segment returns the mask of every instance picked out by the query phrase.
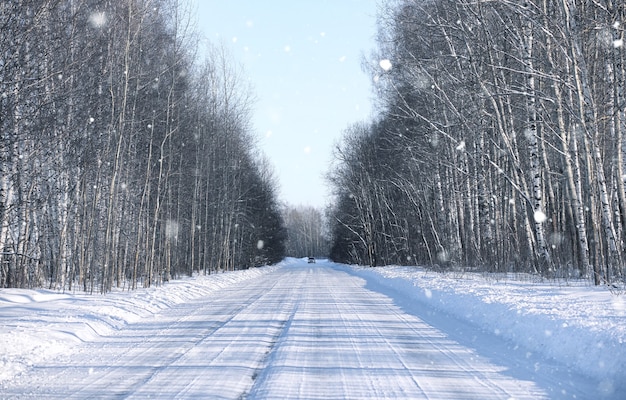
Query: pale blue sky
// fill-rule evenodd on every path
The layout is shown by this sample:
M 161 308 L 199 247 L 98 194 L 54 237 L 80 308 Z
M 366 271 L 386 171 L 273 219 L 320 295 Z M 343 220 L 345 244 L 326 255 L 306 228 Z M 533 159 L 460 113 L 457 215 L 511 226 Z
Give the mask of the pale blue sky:
M 212 43 L 224 43 L 236 62 L 241 64 L 252 85 L 257 100 L 252 121 L 255 136 L 259 138 L 259 147 L 271 161 L 280 184 L 280 200 L 295 205 L 324 206 L 330 199 L 323 175 L 328 171 L 334 145 L 339 141 L 343 132 L 350 124 L 371 119 L 372 77 L 366 75 L 361 68 L 363 55 L 369 55 L 375 46 L 377 0 L 196 0 L 198 28 Z

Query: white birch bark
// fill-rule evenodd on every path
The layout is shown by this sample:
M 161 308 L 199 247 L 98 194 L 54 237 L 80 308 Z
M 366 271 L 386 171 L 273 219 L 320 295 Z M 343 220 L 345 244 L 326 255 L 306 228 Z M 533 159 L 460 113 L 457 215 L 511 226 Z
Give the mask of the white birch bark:
M 526 71 L 527 89 L 528 93 L 526 98 L 527 102 L 527 130 L 526 135 L 529 143 L 530 163 L 530 169 L 532 188 L 533 209 L 535 220 L 534 225 L 537 242 L 537 250 L 540 263 L 541 272 L 552 271 L 552 262 L 547 243 L 544 224 L 546 216 L 545 204 L 543 191 L 540 148 L 538 140 L 537 122 L 537 113 L 535 79 L 535 72 L 533 60 L 533 51 L 534 37 L 532 24 L 528 23 L 524 30 L 525 36 L 525 51 L 524 58 Z
M 606 265 L 609 269 L 608 273 L 617 266 L 621 265 L 621 252 L 617 245 L 616 233 L 613 221 L 613 212 L 605 177 L 603 157 L 599 146 L 600 134 L 597 119 L 597 110 L 594 104 L 589 85 L 589 73 L 582 49 L 582 45 L 577 20 L 580 16 L 574 0 L 563 0 L 562 4 L 566 19 L 566 32 L 570 41 L 571 55 L 573 63 L 573 71 L 580 116 L 585 133 L 589 137 L 591 154 L 589 155 L 595 168 L 596 186 L 600 203 L 601 218 L 607 247 Z M 601 279 L 607 280 L 609 276 L 605 276 Z

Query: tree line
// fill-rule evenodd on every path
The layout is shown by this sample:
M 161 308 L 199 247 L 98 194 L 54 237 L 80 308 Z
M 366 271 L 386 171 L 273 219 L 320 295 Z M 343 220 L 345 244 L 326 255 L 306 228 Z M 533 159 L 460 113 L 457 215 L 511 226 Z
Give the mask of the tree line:
M 285 255 L 293 257 L 327 257 L 329 250 L 329 243 L 327 231 L 327 224 L 322 211 L 315 207 L 300 205 L 298 206 L 286 206 L 283 210 L 283 216 L 287 237 Z
M 250 108 L 254 99 L 244 77 L 220 47 L 211 47 L 199 61 L 196 34 L 189 26 L 189 13 L 175 0 L 17 0 L 0 3 L 0 287 L 29 287 L 48 286 L 55 289 L 106 292 L 115 287 L 133 288 L 161 283 L 177 276 L 222 269 L 244 268 L 279 261 L 284 253 L 285 232 L 276 196 L 276 182 L 266 161 L 257 155 L 250 132 Z
M 520 271 L 547 277 L 586 277 L 598 284 L 624 279 L 626 211 L 624 153 L 626 66 L 624 40 L 626 17 L 626 3 L 612 0 L 587 1 L 581 0 L 476 1 L 456 0 L 393 0 L 383 4 L 378 20 L 377 50 L 365 67 L 375 78 L 375 93 L 378 116 L 371 121 L 349 127 L 336 151 L 336 163 L 329 176 L 337 200 L 330 215 L 333 233 L 332 258 L 338 261 L 373 265 L 422 263 L 447 268 L 472 268 L 487 271 Z

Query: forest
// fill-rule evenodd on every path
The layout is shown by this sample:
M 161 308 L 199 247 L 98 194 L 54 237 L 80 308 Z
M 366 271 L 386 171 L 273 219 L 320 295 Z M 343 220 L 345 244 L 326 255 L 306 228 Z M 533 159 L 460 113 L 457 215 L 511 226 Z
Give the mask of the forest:
M 48 287 L 52 289 L 107 293 L 114 288 L 130 289 L 158 284 L 179 276 L 264 265 L 283 259 L 286 234 L 277 197 L 275 178 L 268 162 L 257 154 L 249 121 L 254 96 L 240 69 L 220 46 L 199 47 L 197 35 L 190 25 L 190 13 L 177 0 L 14 0 L 0 2 L 0 279 L 0 287 Z
M 524 1 L 394 0 L 385 2 L 378 19 L 377 48 L 364 64 L 375 78 L 375 103 L 378 113 L 374 119 L 348 127 L 338 147 L 329 177 L 336 200 L 329 215 L 332 226 L 332 258 L 337 261 L 370 265 L 428 265 L 445 270 L 529 273 L 541 278 L 585 278 L 599 286 L 625 280 L 626 201 L 624 159 L 626 64 L 624 43 L 626 2 L 611 0 L 528 0 Z
M 305 207 L 286 209 L 277 200 L 277 183 L 268 161 L 255 148 L 251 124 L 254 95 L 240 68 L 220 45 L 199 46 L 200 41 L 190 22 L 190 10 L 177 0 L 14 0 L 0 5 L 0 287 L 48 287 L 52 289 L 107 293 L 114 288 L 134 289 L 162 283 L 178 276 L 265 265 L 281 260 L 284 255 L 324 256 L 328 248 L 334 261 L 370 265 L 429 265 L 442 270 L 529 273 L 542 278 L 584 278 L 597 285 L 625 281 L 626 198 L 624 160 L 626 120 L 625 3 L 612 0 L 540 0 L 512 1 L 422 0 L 382 0 L 379 9 L 376 48 L 364 58 L 364 70 L 373 77 L 374 117 L 346 128 L 327 176 L 335 199 L 325 214 Z
M 327 231 L 327 223 L 323 211 L 313 206 L 301 206 L 288 206 L 283 208 L 283 218 L 287 236 L 285 254 L 289 256 L 301 258 L 304 257 L 327 257 L 329 250 L 329 235 Z

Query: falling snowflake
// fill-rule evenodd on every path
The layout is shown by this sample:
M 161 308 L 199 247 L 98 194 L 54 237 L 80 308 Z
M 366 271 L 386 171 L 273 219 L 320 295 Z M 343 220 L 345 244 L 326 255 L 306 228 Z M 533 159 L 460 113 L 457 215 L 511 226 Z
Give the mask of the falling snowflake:
M 539 210 L 538 210 L 534 212 L 534 220 L 538 223 L 542 223 L 546 221 L 547 220 L 547 216 L 546 215 L 543 211 Z
M 388 71 L 392 69 L 392 64 L 390 60 L 388 59 L 384 59 L 379 62 L 379 66 L 385 71 Z
M 166 237 L 170 239 L 177 239 L 179 226 L 177 222 L 173 220 L 167 220 L 166 222 L 165 231 Z
M 94 27 L 96 28 L 100 28 L 104 26 L 105 25 L 107 21 L 106 14 L 103 12 L 95 12 L 90 15 L 89 20 L 90 24 Z

